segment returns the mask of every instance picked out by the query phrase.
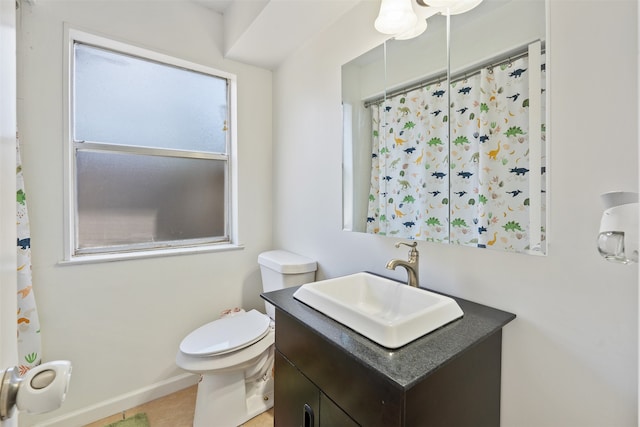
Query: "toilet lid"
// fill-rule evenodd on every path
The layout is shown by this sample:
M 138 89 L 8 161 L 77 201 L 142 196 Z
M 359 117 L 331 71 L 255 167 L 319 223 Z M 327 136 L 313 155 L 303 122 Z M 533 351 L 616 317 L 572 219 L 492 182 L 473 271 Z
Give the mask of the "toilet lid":
M 187 355 L 199 357 L 203 357 L 230 352 L 250 345 L 264 337 L 269 331 L 270 318 L 256 310 L 252 310 L 248 312 L 222 318 L 204 325 L 189 334 L 180 344 L 180 351 Z

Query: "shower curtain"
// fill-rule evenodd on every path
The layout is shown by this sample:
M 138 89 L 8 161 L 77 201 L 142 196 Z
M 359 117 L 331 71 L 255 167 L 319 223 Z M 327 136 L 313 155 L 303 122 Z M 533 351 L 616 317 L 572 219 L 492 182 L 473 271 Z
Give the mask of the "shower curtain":
M 412 239 L 422 239 L 441 242 L 448 240 L 448 141 L 447 84 L 436 84 L 413 90 L 399 96 L 387 99 L 385 104 L 371 104 L 373 132 L 371 187 L 367 220 L 367 232 L 377 234 Z
M 16 182 L 17 186 L 16 199 L 17 213 L 17 300 L 18 304 L 17 319 L 17 330 L 19 363 L 18 367 L 20 375 L 24 375 L 28 370 L 41 363 L 41 349 L 40 326 L 32 285 L 31 262 L 31 245 L 29 221 L 20 152 L 20 145 L 18 140 L 17 149 Z
M 544 104 L 535 103 L 537 114 L 531 115 L 529 91 L 544 90 L 544 64 L 538 52 L 532 66 L 540 71 L 532 72 L 528 55 L 501 65 L 482 69 L 464 79 L 452 82 L 449 88 L 451 108 L 447 108 L 447 85 L 430 85 L 386 100 L 384 105 L 372 105 L 373 142 L 372 173 L 367 232 L 404 238 L 456 243 L 519 252 L 541 249 L 544 244 L 544 172 L 539 159 L 544 156 Z M 530 79 L 539 79 L 533 86 Z
M 451 84 L 451 183 L 450 238 L 453 243 L 498 248 L 505 251 L 522 252 L 539 249 L 544 243 L 544 198 L 540 195 L 544 191 L 540 159 L 544 154 L 544 105 L 539 105 L 540 111 L 530 112 L 532 79 L 539 79 L 535 87 L 544 90 L 544 63 L 536 58 L 535 65 L 541 70 L 532 70 L 529 55 L 494 67 L 484 68 L 473 76 Z

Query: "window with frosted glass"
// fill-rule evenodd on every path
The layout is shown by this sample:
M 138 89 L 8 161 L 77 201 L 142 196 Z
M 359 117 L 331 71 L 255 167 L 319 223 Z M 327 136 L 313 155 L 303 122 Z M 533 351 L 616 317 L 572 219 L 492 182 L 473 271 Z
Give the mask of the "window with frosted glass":
M 74 153 L 75 255 L 125 252 L 229 242 L 229 198 L 228 79 L 103 48 L 76 42 L 73 49 L 71 134 Z

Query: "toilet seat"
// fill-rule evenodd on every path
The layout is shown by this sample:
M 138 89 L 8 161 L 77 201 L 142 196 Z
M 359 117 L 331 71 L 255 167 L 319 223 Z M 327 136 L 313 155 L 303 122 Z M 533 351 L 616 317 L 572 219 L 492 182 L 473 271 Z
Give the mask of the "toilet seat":
M 244 313 L 219 319 L 204 325 L 195 330 L 183 339 L 179 347 L 181 352 L 186 355 L 196 357 L 206 357 L 233 352 L 251 345 L 263 338 L 269 332 L 270 318 L 254 309 Z

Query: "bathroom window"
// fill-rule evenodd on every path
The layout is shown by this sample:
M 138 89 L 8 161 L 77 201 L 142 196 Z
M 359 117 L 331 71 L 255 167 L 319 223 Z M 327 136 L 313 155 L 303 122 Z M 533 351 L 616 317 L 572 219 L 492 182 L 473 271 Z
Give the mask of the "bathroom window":
M 184 249 L 195 250 L 231 244 L 231 180 L 233 136 L 231 120 L 235 88 L 234 76 L 174 58 L 78 32 L 70 31 L 69 72 L 69 189 L 68 194 L 69 260 L 108 255 L 163 253 Z

